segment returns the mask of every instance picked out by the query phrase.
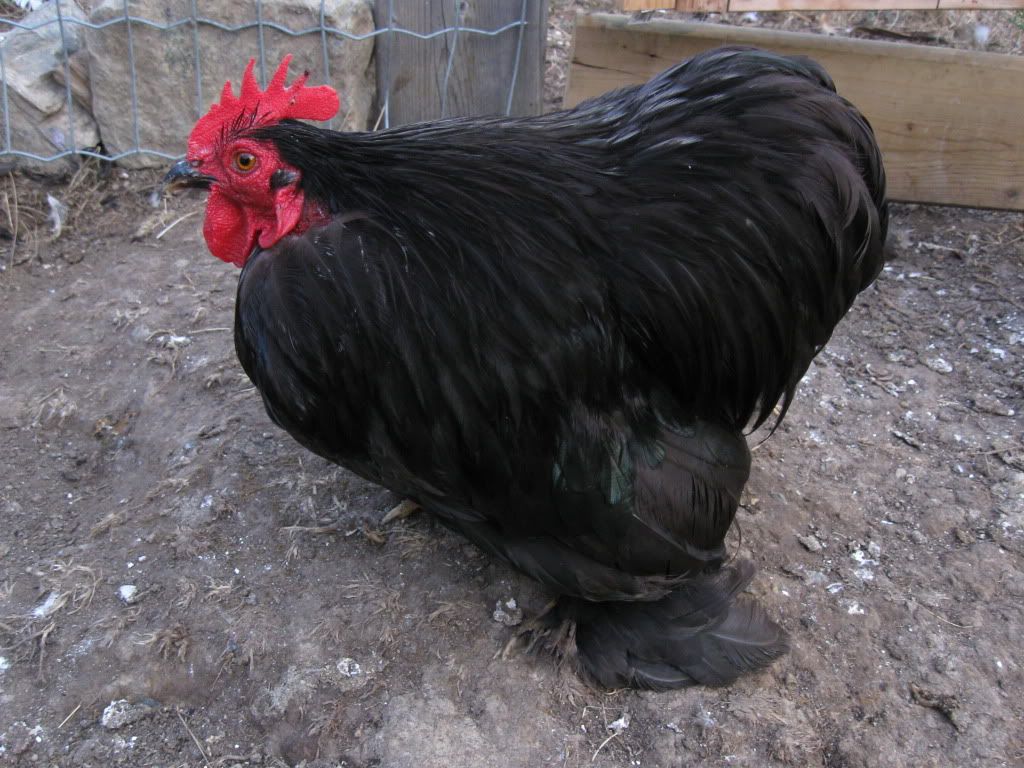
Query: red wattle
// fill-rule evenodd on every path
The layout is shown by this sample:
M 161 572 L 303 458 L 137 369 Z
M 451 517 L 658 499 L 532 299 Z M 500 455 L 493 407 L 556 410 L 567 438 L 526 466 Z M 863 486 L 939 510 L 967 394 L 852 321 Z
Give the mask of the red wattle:
M 218 187 L 214 185 L 210 192 L 207 203 L 203 230 L 205 239 L 209 249 L 214 256 L 239 267 L 243 267 L 255 244 L 257 235 L 251 217 L 247 209 L 237 204 L 221 191 Z

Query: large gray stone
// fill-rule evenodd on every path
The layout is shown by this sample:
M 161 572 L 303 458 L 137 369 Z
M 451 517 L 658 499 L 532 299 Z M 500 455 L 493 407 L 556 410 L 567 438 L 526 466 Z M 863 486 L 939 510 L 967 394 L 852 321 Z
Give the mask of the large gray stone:
M 1 37 L 8 98 L 8 116 L 11 132 L 11 150 L 30 152 L 47 158 L 66 150 L 95 147 L 99 140 L 97 126 L 88 109 L 88 84 L 75 77 L 80 68 L 72 65 L 72 102 L 73 130 L 68 114 L 67 92 L 63 84 L 65 60 L 73 62 L 79 57 L 83 39 L 82 27 L 74 23 L 75 19 L 84 21 L 85 16 L 74 2 L 63 0 L 61 7 L 65 35 L 62 43 L 56 3 L 48 3 L 24 18 L 21 23 L 39 27 L 33 30 L 15 29 Z M 60 168 L 59 164 L 46 164 L 15 156 L 15 161 L 21 166 L 43 170 Z M 0 154 L 4 160 L 11 159 L 7 154 Z
M 258 57 L 258 29 L 230 32 L 200 23 L 198 27 L 202 97 L 201 110 L 197 108 L 193 46 L 193 26 L 189 23 L 171 30 L 160 30 L 135 22 L 131 26 L 135 65 L 135 91 L 138 107 L 138 146 L 134 135 L 127 25 L 122 22 L 86 33 L 94 111 L 106 150 L 113 155 L 139 148 L 156 150 L 172 155 L 184 154 L 187 137 L 197 117 L 218 99 L 225 80 L 231 80 L 237 90 L 248 58 Z M 373 40 L 355 41 L 328 35 L 330 83 L 341 94 L 342 110 L 332 127 L 347 129 L 366 129 L 376 81 L 371 63 Z M 322 38 L 319 32 L 293 37 L 264 26 L 266 80 L 286 52 L 294 55 L 291 71 L 311 70 L 310 86 L 324 83 Z M 294 31 L 319 27 L 320 0 L 263 0 L 262 18 Z M 370 0 L 326 0 L 325 25 L 356 34 L 366 34 L 374 30 Z M 132 0 L 131 14 L 164 25 L 190 17 L 190 0 Z M 231 0 L 212 0 L 199 4 L 200 15 L 234 27 L 256 19 L 256 3 L 242 3 Z M 97 25 L 123 17 L 123 0 L 102 0 L 94 8 L 89 19 Z M 135 155 L 120 162 L 133 167 L 165 166 L 167 160 L 152 155 Z

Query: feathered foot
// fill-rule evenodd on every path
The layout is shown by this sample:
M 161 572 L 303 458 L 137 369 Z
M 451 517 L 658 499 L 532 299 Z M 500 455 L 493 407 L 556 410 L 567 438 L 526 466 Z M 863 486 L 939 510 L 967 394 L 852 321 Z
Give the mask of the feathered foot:
M 751 598 L 737 596 L 753 577 L 754 567 L 748 562 L 738 562 L 713 573 L 688 579 L 666 597 L 653 602 L 615 603 L 588 603 L 578 600 L 566 607 L 576 621 L 576 643 L 580 669 L 602 686 L 611 688 L 624 686 L 662 690 L 698 684 L 721 685 L 733 682 L 742 674 L 763 668 L 789 650 L 786 635 Z
M 381 520 L 382 525 L 390 523 L 394 521 L 406 518 L 420 510 L 421 506 L 416 502 L 408 499 L 405 499 L 399 504 L 392 508 Z
M 527 636 L 527 651 L 540 647 L 554 652 L 561 662 L 573 664 L 581 675 L 599 686 L 612 689 L 626 687 L 662 690 L 699 684 L 722 685 L 735 681 L 740 675 L 763 668 L 789 650 L 785 634 L 752 599 L 736 596 L 753 577 L 753 565 L 742 561 L 711 574 L 689 578 L 664 598 L 648 602 L 598 602 L 562 597 L 521 628 L 505 649 L 507 655 Z

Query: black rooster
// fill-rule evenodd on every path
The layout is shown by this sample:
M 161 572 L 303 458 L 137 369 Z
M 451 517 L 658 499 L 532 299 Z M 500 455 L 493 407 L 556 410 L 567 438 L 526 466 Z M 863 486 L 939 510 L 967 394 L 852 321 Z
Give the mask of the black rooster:
M 661 688 L 728 682 L 785 652 L 785 635 L 753 601 L 736 597 L 753 576 L 750 564 L 726 562 L 724 542 L 751 466 L 744 430 L 784 415 L 798 381 L 857 296 L 882 268 L 887 219 L 883 168 L 870 126 L 813 61 L 753 49 L 723 48 L 694 57 L 638 87 L 621 89 L 562 112 L 524 119 L 454 119 L 371 133 L 336 133 L 292 119 L 327 119 L 337 108 L 337 96 L 327 87 L 284 86 L 288 59 L 263 93 L 248 70 L 237 99 L 230 87 L 190 136 L 188 156 L 167 175 L 175 183 L 210 188 L 205 234 L 214 254 L 241 266 L 234 337 L 240 362 L 260 391 L 270 417 L 305 447 L 418 503 L 477 544 L 557 592 L 557 604 L 531 624 L 533 634 L 576 660 L 580 669 L 601 685 Z

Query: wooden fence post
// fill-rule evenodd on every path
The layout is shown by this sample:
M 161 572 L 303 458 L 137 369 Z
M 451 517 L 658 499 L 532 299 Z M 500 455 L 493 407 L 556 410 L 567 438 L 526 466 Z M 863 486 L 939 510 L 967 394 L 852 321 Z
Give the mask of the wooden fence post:
M 458 28 L 427 40 L 389 31 L 378 36 L 375 50 L 378 82 L 378 106 L 387 109 L 387 124 L 394 126 L 441 117 L 505 114 L 511 93 L 511 115 L 538 114 L 541 110 L 547 0 L 376 0 L 373 7 L 378 30 L 387 27 L 389 11 L 392 25 L 426 35 L 445 28 Z M 525 6 L 526 27 L 512 26 L 495 37 L 463 31 L 467 27 L 490 31 L 514 24 L 522 18 Z

